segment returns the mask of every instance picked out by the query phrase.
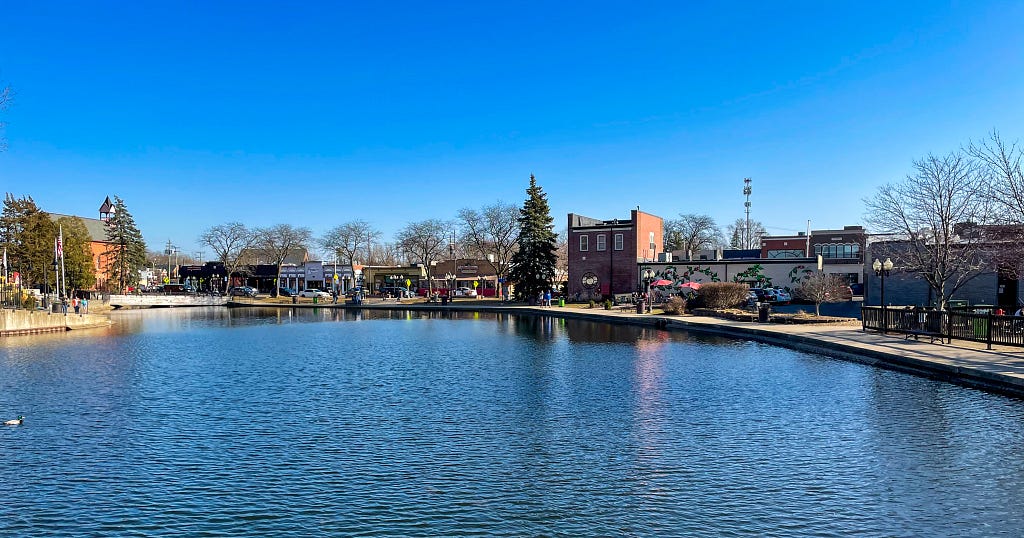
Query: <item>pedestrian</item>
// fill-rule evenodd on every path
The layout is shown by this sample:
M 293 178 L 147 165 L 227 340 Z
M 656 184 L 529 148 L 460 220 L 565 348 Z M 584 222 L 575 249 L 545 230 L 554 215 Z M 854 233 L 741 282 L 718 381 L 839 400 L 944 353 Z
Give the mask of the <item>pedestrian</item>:
M 87 298 L 82 298 L 80 303 L 84 314 L 88 314 L 88 302 Z
M 544 296 L 544 303 L 546 307 L 551 307 L 552 294 L 550 289 L 545 291 Z
M 72 298 L 72 303 L 73 309 L 75 314 L 80 314 L 80 309 L 79 300 L 77 296 Z

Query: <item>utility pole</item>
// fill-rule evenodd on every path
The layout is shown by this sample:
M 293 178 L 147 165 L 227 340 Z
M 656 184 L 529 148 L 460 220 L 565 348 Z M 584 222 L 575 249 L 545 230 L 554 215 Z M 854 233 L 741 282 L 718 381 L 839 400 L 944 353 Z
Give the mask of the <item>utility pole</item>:
M 743 193 L 746 199 L 745 204 L 745 208 L 746 220 L 745 227 L 744 248 L 746 249 L 751 248 L 750 217 L 750 206 L 751 208 L 750 196 L 752 192 L 751 183 L 753 181 L 748 177 L 744 179 L 744 186 Z

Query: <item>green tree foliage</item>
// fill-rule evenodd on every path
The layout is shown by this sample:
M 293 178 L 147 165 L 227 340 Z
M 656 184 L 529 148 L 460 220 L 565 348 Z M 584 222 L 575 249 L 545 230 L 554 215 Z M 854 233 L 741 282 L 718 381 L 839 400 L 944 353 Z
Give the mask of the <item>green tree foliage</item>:
M 555 275 L 557 260 L 557 236 L 555 232 L 548 202 L 542 188 L 537 185 L 535 177 L 531 174 L 529 187 L 526 192 L 528 197 L 520 211 L 519 225 L 520 229 L 518 242 L 519 250 L 512 256 L 510 277 L 516 284 L 515 292 L 517 300 L 534 300 L 539 293 L 550 288 Z
M 115 195 L 113 213 L 108 224 L 107 231 L 109 270 L 110 281 L 107 286 L 116 286 L 117 292 L 124 293 L 129 286 L 135 286 L 139 279 L 139 270 L 145 265 L 146 253 L 146 246 L 141 233 L 137 227 L 133 218 L 120 197 Z
M 94 288 L 96 282 L 94 264 L 90 244 L 92 240 L 83 221 L 76 217 L 62 217 L 57 220 L 58 229 L 62 229 L 63 233 L 64 268 L 68 290 Z M 47 266 L 51 272 L 47 277 L 50 283 L 54 283 L 52 263 Z
M 4 202 L 3 212 L 0 216 L 0 250 L 7 249 L 9 271 L 17 271 L 22 274 L 23 285 L 31 287 L 43 282 L 43 272 L 49 268 L 53 258 L 54 242 L 56 235 L 56 226 L 45 212 L 41 211 L 31 197 L 16 198 L 7 192 Z

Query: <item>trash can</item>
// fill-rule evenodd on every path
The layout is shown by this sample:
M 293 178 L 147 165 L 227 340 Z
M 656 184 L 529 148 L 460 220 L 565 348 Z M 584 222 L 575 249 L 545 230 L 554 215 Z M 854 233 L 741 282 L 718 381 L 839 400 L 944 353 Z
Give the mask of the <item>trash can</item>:
M 770 307 L 770 303 L 766 302 L 758 303 L 758 322 L 763 323 L 767 323 L 769 320 Z
M 292 302 L 293 304 L 297 304 L 297 296 L 293 295 L 292 296 Z
M 641 314 L 645 313 L 645 303 L 642 301 L 638 301 L 636 304 L 636 312 L 637 314 Z
M 560 297 L 558 300 L 558 306 L 560 307 L 564 307 L 565 305 L 565 299 L 564 297 Z
M 318 301 L 319 297 L 314 295 L 313 298 L 313 304 L 318 304 Z
M 972 320 L 972 325 L 973 333 L 976 338 L 987 338 L 988 334 L 988 318 L 983 318 L 977 317 Z M 972 313 L 979 314 L 987 314 L 989 311 L 982 309 L 975 309 Z
M 448 296 L 446 295 L 442 296 L 441 297 L 441 302 L 442 306 L 447 305 L 448 301 Z

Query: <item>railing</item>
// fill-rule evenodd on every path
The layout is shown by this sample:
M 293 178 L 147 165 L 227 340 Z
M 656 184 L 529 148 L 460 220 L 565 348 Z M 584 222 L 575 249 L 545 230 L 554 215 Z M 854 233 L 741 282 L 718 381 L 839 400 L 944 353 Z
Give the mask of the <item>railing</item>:
M 864 330 L 874 330 L 885 333 L 894 333 L 918 336 L 923 335 L 942 339 L 949 342 L 954 339 L 985 343 L 990 350 L 993 344 L 1024 347 L 1024 316 L 995 315 L 988 308 L 984 312 L 964 310 L 939 311 L 930 309 L 897 307 L 872 307 L 864 306 L 862 310 L 862 326 Z

